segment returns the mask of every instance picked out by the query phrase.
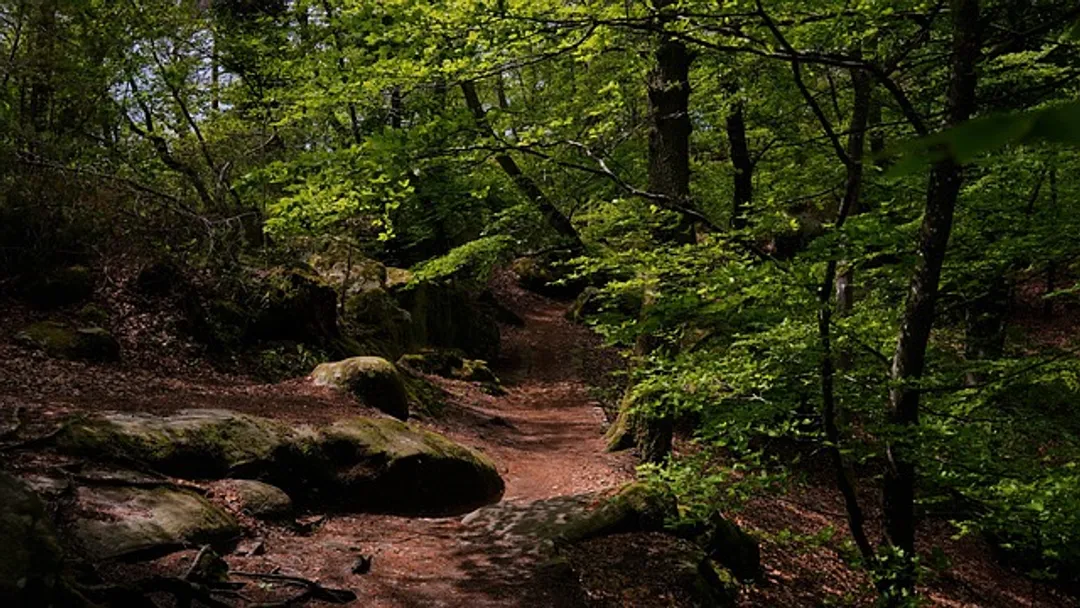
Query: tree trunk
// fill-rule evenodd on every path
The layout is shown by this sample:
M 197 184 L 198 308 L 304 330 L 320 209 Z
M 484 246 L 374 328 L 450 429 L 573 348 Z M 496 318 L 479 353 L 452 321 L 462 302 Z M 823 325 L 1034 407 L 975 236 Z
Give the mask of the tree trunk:
M 648 76 L 647 85 L 650 113 L 648 180 L 649 191 L 667 197 L 681 207 L 690 208 L 690 139 L 692 128 L 689 112 L 690 87 L 689 76 L 692 55 L 682 42 L 665 36 L 660 41 L 654 55 L 655 63 Z M 684 213 L 672 233 L 660 235 L 665 239 L 680 243 L 691 243 L 695 241 L 694 222 Z M 674 3 L 674 0 L 653 0 L 654 8 L 659 11 Z
M 495 156 L 495 161 L 510 178 L 522 194 L 537 206 L 549 224 L 555 231 L 566 239 L 574 250 L 581 250 L 583 245 L 577 232 L 568 218 L 550 202 L 538 185 L 522 171 L 512 157 L 505 153 L 501 153 Z M 473 115 L 477 125 L 484 131 L 490 133 L 491 128 L 487 121 L 486 112 L 476 90 L 474 82 L 464 81 L 461 85 L 467 107 Z
M 680 207 L 690 209 L 690 137 L 692 129 L 689 113 L 690 84 L 688 72 L 693 58 L 683 42 L 663 36 L 654 55 L 655 63 L 648 76 L 647 85 L 650 113 L 648 180 L 649 191 L 666 197 Z M 636 443 L 643 462 L 662 463 L 671 452 L 673 440 L 673 413 L 660 413 L 640 420 L 636 425 Z M 672 232 L 660 235 L 663 240 L 686 244 L 696 242 L 695 223 L 685 214 L 681 214 Z M 642 357 L 652 350 L 650 336 L 643 336 L 639 341 L 638 349 Z M 653 0 L 654 8 L 659 11 L 674 3 L 674 0 Z M 642 310 L 642 315 L 647 314 L 647 304 Z
M 962 167 L 951 158 L 934 163 L 930 173 L 925 212 L 920 231 L 919 260 L 911 278 L 890 375 L 893 385 L 889 392 L 889 420 L 901 437 L 915 430 L 919 422 L 920 392 L 912 385 L 924 372 L 926 351 L 934 319 L 941 271 L 952 226 L 955 207 L 963 180 Z M 904 595 L 914 593 L 915 515 L 914 508 L 916 473 L 914 444 L 907 438 L 890 442 L 887 448 L 887 468 L 884 481 L 883 496 L 886 533 L 889 542 L 906 564 L 898 574 L 888 598 L 889 605 L 899 605 Z M 980 55 L 979 0 L 950 0 L 953 35 L 950 83 L 947 100 L 947 126 L 957 125 L 969 119 L 975 110 L 976 66 Z
M 733 182 L 733 198 L 731 222 L 731 226 L 736 229 L 746 228 L 747 222 L 747 211 L 752 200 L 753 188 L 753 164 L 747 144 L 744 105 L 741 100 L 736 102 L 734 107 L 726 120 L 726 125 L 732 165 L 734 171 Z
M 820 345 L 822 352 L 820 373 L 822 402 L 822 420 L 838 487 L 844 499 L 849 528 L 856 545 L 865 561 L 872 559 L 874 551 L 865 531 L 865 518 L 858 500 L 853 473 L 844 458 L 841 446 L 842 440 L 838 421 L 841 417 L 840 406 L 837 402 L 834 384 L 836 369 L 848 367 L 848 358 L 844 352 L 834 355 L 831 331 L 832 295 L 836 295 L 836 311 L 838 315 L 848 314 L 853 304 L 853 270 L 848 269 L 838 274 L 838 261 L 832 258 L 826 265 L 826 270 L 819 292 L 820 306 L 818 324 Z M 848 218 L 858 212 L 863 182 L 863 161 L 870 100 L 870 76 L 862 70 L 851 71 L 854 94 L 853 104 L 846 155 L 840 158 L 847 166 L 845 194 L 836 218 L 835 230 L 842 229 Z

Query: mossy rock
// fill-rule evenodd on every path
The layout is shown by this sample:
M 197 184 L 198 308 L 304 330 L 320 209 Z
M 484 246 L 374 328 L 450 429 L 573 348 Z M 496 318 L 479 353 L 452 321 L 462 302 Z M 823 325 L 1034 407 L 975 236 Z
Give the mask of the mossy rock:
M 339 336 L 337 321 L 337 292 L 312 269 L 304 267 L 279 267 L 269 271 L 258 280 L 255 286 L 261 295 L 254 306 L 252 322 L 248 330 L 248 338 L 258 340 L 291 340 L 314 344 L 328 344 Z
M 402 420 L 407 419 L 409 414 L 409 398 L 403 378 L 393 363 L 380 357 L 352 357 L 341 361 L 326 363 L 317 366 L 310 376 L 314 385 L 330 387 L 351 393 L 368 405 Z
M 187 410 L 165 417 L 136 413 L 107 413 L 76 418 L 66 423 L 54 441 L 62 451 L 86 456 L 143 463 L 158 471 L 176 476 L 199 479 L 217 478 L 236 473 L 259 473 L 269 469 L 275 452 L 287 444 L 295 433 L 291 427 L 269 420 L 222 410 Z
M 356 339 L 368 344 L 374 345 L 377 351 L 391 357 L 398 357 L 413 346 L 412 316 L 398 305 L 397 301 L 382 288 L 375 288 L 347 296 L 343 312 L 343 320 L 348 331 Z
M 79 321 L 91 326 L 103 326 L 110 320 L 110 314 L 107 309 L 100 305 L 95 303 L 89 303 L 78 309 L 77 316 Z
M 337 422 L 321 431 L 317 440 L 319 450 L 332 469 L 337 494 L 346 504 L 371 510 L 412 513 L 458 513 L 499 500 L 504 490 L 504 484 L 494 465 L 488 458 L 441 435 L 394 420 L 384 419 L 356 418 Z
M 605 433 L 606 446 L 608 451 L 615 452 L 633 448 L 636 443 L 636 429 L 637 421 L 633 411 L 631 394 L 628 390 L 624 395 L 615 418 Z
M 420 352 L 406 354 L 398 359 L 398 364 L 423 373 L 445 377 L 452 377 L 455 371 L 463 366 L 466 356 L 462 351 L 455 349 L 424 349 Z
M 93 295 L 94 287 L 94 278 L 89 268 L 77 265 L 58 269 L 49 272 L 31 282 L 26 291 L 27 299 L 36 307 L 42 309 L 53 309 L 85 301 Z
M 63 561 L 62 554 L 54 529 L 42 501 L 21 481 L 5 473 L 0 472 L 0 606 L 37 606 L 60 605 L 54 603 L 59 599 Z
M 593 538 L 626 532 L 645 532 L 662 531 L 677 515 L 677 505 L 674 497 L 657 486 L 642 482 L 633 482 L 622 487 L 617 493 L 595 509 L 566 525 L 555 540 L 560 543 L 576 543 Z
M 80 487 L 76 494 L 77 503 L 72 526 L 73 537 L 86 555 L 96 560 L 162 555 L 192 545 L 207 543 L 222 543 L 239 536 L 240 527 L 234 518 L 199 495 L 189 491 L 164 487 L 150 488 L 124 486 Z
M 244 479 L 226 479 L 211 484 L 211 495 L 221 498 L 230 506 L 241 512 L 260 519 L 273 520 L 289 518 L 294 512 L 292 499 L 280 488 L 260 481 Z
M 465 359 L 460 367 L 452 371 L 452 377 L 471 382 L 477 382 L 498 384 L 499 380 L 495 374 L 489 368 L 486 361 L 475 359 Z
M 426 349 L 418 353 L 412 353 L 404 355 L 398 359 L 398 365 L 410 369 L 427 374 L 473 382 L 478 382 L 498 384 L 498 378 L 490 369 L 484 360 L 467 358 L 463 352 L 455 349 Z
M 62 323 L 54 321 L 42 321 L 29 326 L 16 335 L 17 340 L 25 345 L 41 349 L 51 357 L 94 362 L 106 362 L 120 360 L 120 344 L 107 330 L 97 327 L 72 328 Z
M 402 513 L 457 513 L 499 499 L 504 485 L 493 464 L 486 457 L 437 434 L 391 419 L 353 418 L 321 428 L 305 426 L 291 427 L 271 420 L 219 410 L 187 410 L 165 417 L 142 414 L 111 413 L 81 417 L 68 421 L 54 440 L 61 451 L 96 458 L 138 462 L 159 472 L 187 478 L 257 477 L 310 504 Z

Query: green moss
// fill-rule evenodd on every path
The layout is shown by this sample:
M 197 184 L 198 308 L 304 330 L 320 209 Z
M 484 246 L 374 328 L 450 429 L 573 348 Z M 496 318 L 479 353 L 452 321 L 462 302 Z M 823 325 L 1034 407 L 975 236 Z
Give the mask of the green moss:
M 351 393 L 368 405 L 401 419 L 407 419 L 409 414 L 409 397 L 404 380 L 393 363 L 380 357 L 363 356 L 350 358 L 340 361 L 320 364 L 310 373 L 314 385 L 331 387 Z
M 635 482 L 626 485 L 600 506 L 576 520 L 569 523 L 560 533 L 558 541 L 564 543 L 574 543 L 602 536 L 626 532 L 643 532 L 664 530 L 668 522 L 674 520 L 677 510 L 674 498 L 662 489 L 654 485 L 641 482 Z
M 113 361 L 119 359 L 120 347 L 115 338 L 106 330 L 96 327 L 74 329 L 56 321 L 42 321 L 29 326 L 16 335 L 17 340 L 25 345 L 40 349 L 50 356 L 65 359 L 95 361 Z
M 268 420 L 223 411 L 207 410 L 192 410 L 164 418 L 134 414 L 114 414 L 82 417 L 68 422 L 57 437 L 57 446 L 68 452 L 142 462 L 166 473 L 198 478 L 212 478 L 240 469 L 265 468 L 275 451 L 292 436 L 290 428 Z

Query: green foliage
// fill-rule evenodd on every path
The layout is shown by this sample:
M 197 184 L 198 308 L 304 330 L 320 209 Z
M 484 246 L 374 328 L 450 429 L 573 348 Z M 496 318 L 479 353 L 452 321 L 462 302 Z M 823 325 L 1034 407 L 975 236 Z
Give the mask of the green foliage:
M 425 262 L 413 269 L 413 283 L 442 280 L 451 278 L 473 284 L 484 285 L 497 265 L 508 260 L 511 254 L 514 241 L 510 236 L 496 235 L 475 240 L 454 249 L 445 255 Z

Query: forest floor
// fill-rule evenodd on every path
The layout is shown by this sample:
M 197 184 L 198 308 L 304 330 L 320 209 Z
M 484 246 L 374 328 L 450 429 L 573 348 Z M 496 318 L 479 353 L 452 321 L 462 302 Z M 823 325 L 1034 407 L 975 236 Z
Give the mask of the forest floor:
M 448 394 L 448 406 L 440 417 L 417 422 L 489 455 L 507 484 L 502 502 L 462 517 L 423 518 L 368 514 L 330 514 L 306 536 L 286 527 L 249 521 L 266 552 L 255 556 L 226 555 L 232 570 L 284 573 L 355 591 L 362 607 L 484 607 L 681 606 L 680 597 L 664 590 L 662 575 L 606 555 L 584 556 L 597 567 L 578 581 L 559 568 L 549 568 L 523 521 L 566 516 L 634 477 L 634 460 L 630 453 L 610 454 L 604 448 L 605 413 L 590 391 L 618 367 L 618 355 L 602 347 L 594 333 L 563 318 L 567 304 L 521 290 L 507 275 L 499 275 L 492 284 L 502 303 L 526 320 L 523 327 L 503 327 L 502 357 L 492 366 L 502 379 L 507 394 L 492 397 L 471 383 L 433 378 Z M 119 409 L 165 412 L 194 407 L 224 408 L 299 422 L 324 422 L 359 413 L 354 401 L 298 380 L 269 386 L 179 363 L 183 356 L 158 358 L 160 365 L 93 366 L 50 360 L 3 342 L 0 346 L 0 412 L 33 411 L 33 424 L 43 427 L 70 411 Z M 739 605 L 788 607 L 871 604 L 868 580 L 841 559 L 846 532 L 842 503 L 824 471 L 811 471 L 786 494 L 757 497 L 733 518 L 761 537 L 766 580 L 743 590 Z M 924 548 L 940 547 L 951 566 L 922 589 L 931 605 L 947 607 L 1068 607 L 1080 604 L 1047 585 L 1034 582 L 996 563 L 987 544 L 975 538 L 953 539 L 947 522 L 930 522 L 920 532 Z M 176 575 L 195 554 L 191 549 L 144 565 L 116 565 L 112 576 L 135 576 L 147 570 Z M 359 555 L 374 555 L 370 573 L 354 574 L 351 568 Z M 648 536 L 624 539 L 640 555 L 652 551 Z M 820 543 L 799 541 L 832 528 L 835 536 Z M 612 551 L 610 544 L 597 543 L 595 551 Z

